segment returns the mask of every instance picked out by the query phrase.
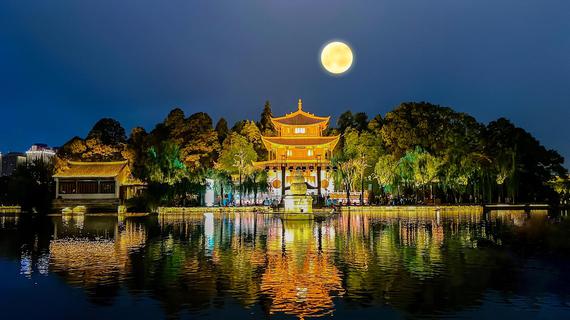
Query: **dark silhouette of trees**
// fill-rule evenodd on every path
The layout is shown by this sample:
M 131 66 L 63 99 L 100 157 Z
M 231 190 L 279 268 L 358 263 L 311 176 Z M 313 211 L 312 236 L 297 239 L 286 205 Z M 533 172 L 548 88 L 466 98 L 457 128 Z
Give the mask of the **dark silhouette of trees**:
M 557 177 L 566 176 L 567 170 L 563 167 L 564 159 L 557 151 L 547 149 L 529 133 L 523 129 L 517 127 L 505 118 L 501 118 L 487 125 L 485 137 L 485 150 L 496 165 L 499 174 L 504 174 L 507 193 L 512 202 L 528 202 L 550 200 L 556 199 L 556 195 L 553 189 L 546 183 Z
M 273 116 L 271 108 L 271 105 L 269 101 L 266 101 L 263 110 L 261 114 L 261 118 L 258 126 L 263 135 L 265 135 L 272 136 L 276 134 L 276 130 L 271 120 L 271 116 L 272 118 Z
M 123 153 L 126 149 L 126 145 L 127 141 L 124 128 L 115 119 L 105 118 L 98 121 L 93 127 L 87 135 L 85 139 L 76 136 L 64 144 L 58 151 L 58 159 L 56 162 L 56 169 L 65 164 L 65 160 L 84 161 L 115 161 L 124 159 Z
M 217 132 L 218 136 L 218 140 L 220 144 L 221 145 L 222 145 L 224 140 L 226 139 L 230 132 L 229 129 L 228 124 L 225 118 L 220 118 L 215 127 L 215 131 Z
M 54 163 L 38 160 L 33 162 L 18 166 L 12 176 L 8 177 L 2 177 L 0 180 L 0 204 L 9 205 L 19 205 L 24 212 L 37 212 L 43 214 L 49 213 L 51 209 L 51 203 L 54 192 L 54 183 L 52 177 L 54 173 Z
M 126 137 L 125 130 L 118 121 L 110 118 L 103 118 L 96 123 L 88 134 L 85 140 L 94 139 L 99 140 L 102 144 L 111 145 L 117 145 L 126 143 L 127 138 Z
M 354 114 L 350 111 L 346 111 L 340 115 L 337 121 L 337 126 L 340 133 L 344 133 L 348 128 L 352 128 L 357 130 L 360 132 L 367 129 L 368 123 L 368 116 L 363 112 L 359 112 Z

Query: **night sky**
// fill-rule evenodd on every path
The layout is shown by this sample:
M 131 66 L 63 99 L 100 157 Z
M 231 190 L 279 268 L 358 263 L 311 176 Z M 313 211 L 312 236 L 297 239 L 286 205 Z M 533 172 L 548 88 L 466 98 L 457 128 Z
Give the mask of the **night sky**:
M 232 122 L 243 118 L 258 119 L 265 100 L 270 100 L 276 116 L 295 110 L 297 98 L 303 98 L 306 111 L 335 117 L 347 109 L 383 115 L 403 101 L 428 101 L 469 113 L 485 123 L 500 117 L 507 117 L 536 136 L 545 146 L 559 150 L 566 158 L 570 158 L 569 124 L 570 112 L 570 0 L 369 0 L 304 0 L 213 1 L 169 0 L 53 0 L 47 1 L 1 0 L 0 8 L 0 152 L 23 151 L 37 141 L 59 146 L 75 135 L 84 136 L 95 122 L 102 117 L 111 117 L 120 121 L 128 132 L 136 125 L 151 129 L 175 106 L 181 107 L 187 115 L 200 111 L 207 111 L 216 122 L 221 115 Z M 343 39 L 353 47 L 356 63 L 348 74 L 336 78 L 323 71 L 318 61 L 320 48 L 331 39 Z

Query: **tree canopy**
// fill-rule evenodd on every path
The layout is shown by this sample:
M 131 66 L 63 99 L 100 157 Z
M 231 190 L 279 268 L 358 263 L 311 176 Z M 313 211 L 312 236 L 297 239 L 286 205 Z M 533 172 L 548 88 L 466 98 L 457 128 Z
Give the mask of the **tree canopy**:
M 530 202 L 555 200 L 565 184 L 561 182 L 567 174 L 563 157 L 555 151 L 548 149 L 529 133 L 503 117 L 484 125 L 468 114 L 425 102 L 407 102 L 399 105 L 384 116 L 378 114 L 369 120 L 367 113 L 347 111 L 339 116 L 336 128 L 330 128 L 325 134 L 342 134 L 333 156 L 333 176 L 337 190 L 345 192 L 360 191 L 363 202 L 365 189 L 373 193 L 379 190 L 385 200 L 405 197 L 417 202 L 437 198 L 444 202 Z M 275 129 L 271 121 L 271 105 L 268 100 L 263 107 L 259 121 L 241 119 L 229 130 L 227 121 L 221 117 L 214 128 L 211 116 L 203 112 L 195 113 L 187 117 L 182 109 L 175 108 L 149 132 L 140 127 L 133 128 L 127 140 L 123 127 L 116 120 L 105 118 L 96 123 L 85 138 L 73 137 L 58 150 L 57 167 L 65 165 L 65 160 L 100 161 L 128 160 L 133 175 L 145 181 L 170 186 L 176 189 L 180 196 L 191 190 L 201 190 L 207 176 L 220 178 L 220 187 L 228 183 L 228 174 L 239 178 L 240 191 L 262 190 L 267 183 L 267 175 L 253 170 L 252 161 L 267 160 L 268 153 L 262 141 L 262 135 L 275 135 Z

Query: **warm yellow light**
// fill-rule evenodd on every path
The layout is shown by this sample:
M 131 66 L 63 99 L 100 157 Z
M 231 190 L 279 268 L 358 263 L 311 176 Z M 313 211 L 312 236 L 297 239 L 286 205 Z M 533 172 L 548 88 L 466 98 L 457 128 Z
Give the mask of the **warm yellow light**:
M 353 61 L 353 54 L 351 48 L 345 43 L 337 41 L 334 41 L 329 43 L 322 49 L 321 54 L 321 62 L 324 68 L 329 72 L 333 74 L 341 74 L 349 70 L 352 65 Z

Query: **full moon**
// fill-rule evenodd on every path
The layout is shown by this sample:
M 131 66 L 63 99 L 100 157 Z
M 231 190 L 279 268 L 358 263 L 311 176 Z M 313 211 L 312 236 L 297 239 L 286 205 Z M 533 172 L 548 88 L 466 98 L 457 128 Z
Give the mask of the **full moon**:
M 321 62 L 323 67 L 329 72 L 336 75 L 339 75 L 349 70 L 353 63 L 353 54 L 351 49 L 346 43 L 338 41 L 334 41 L 325 45 L 321 52 Z

